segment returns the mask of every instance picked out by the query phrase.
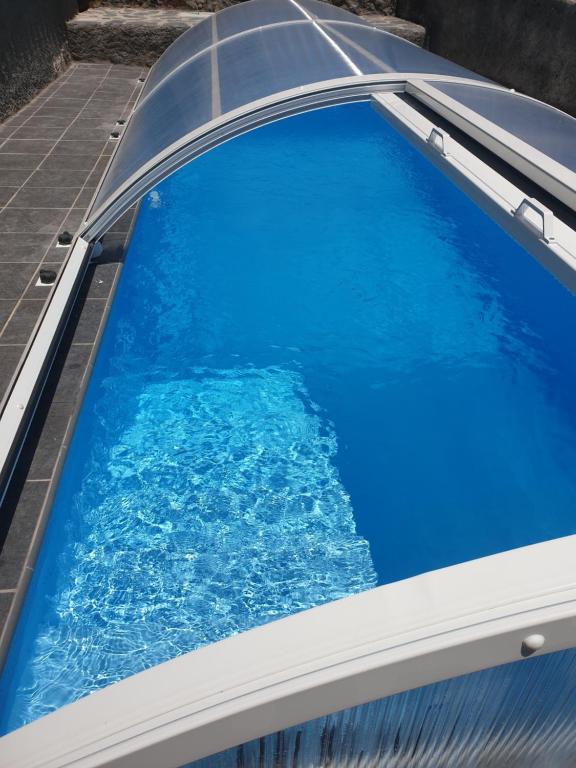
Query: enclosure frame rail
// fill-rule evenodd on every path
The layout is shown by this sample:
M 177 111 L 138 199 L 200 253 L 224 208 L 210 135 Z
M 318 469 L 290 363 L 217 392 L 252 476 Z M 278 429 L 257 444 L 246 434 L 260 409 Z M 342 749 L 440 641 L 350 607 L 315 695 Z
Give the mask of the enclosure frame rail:
M 536 183 L 570 208 L 576 212 L 576 174 L 561 164 L 476 112 L 438 90 L 433 83 L 417 78 L 410 78 L 406 86 L 406 92 L 454 125 L 498 157 Z M 522 95 L 524 99 L 535 101 L 529 97 Z

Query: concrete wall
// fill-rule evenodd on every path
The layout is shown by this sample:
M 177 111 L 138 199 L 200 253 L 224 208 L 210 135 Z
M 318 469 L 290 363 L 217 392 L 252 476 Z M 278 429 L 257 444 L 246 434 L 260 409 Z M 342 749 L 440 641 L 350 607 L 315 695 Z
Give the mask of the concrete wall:
M 67 66 L 69 59 L 67 48 L 65 23 L 77 10 L 77 0 L 0 0 L 0 122 L 23 105 Z
M 508 86 L 552 104 L 576 116 L 576 0 L 397 0 L 397 15 L 424 25 L 428 31 L 428 47 L 433 51 Z

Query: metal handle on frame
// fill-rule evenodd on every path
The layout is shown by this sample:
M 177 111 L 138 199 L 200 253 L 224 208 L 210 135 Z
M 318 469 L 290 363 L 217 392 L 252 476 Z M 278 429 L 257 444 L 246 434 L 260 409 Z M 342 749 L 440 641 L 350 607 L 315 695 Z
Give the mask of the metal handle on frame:
M 450 138 L 449 134 L 441 129 L 434 127 L 431 131 L 427 139 L 427 143 L 431 145 L 431 146 L 445 157 L 449 154 Z
M 536 232 L 541 239 L 548 243 L 554 240 L 554 215 L 551 211 L 536 200 L 532 198 L 525 198 L 513 212 L 515 217 L 522 221 L 523 224 Z M 535 213 L 539 219 L 539 222 L 534 220 L 534 217 L 530 217 L 530 212 Z

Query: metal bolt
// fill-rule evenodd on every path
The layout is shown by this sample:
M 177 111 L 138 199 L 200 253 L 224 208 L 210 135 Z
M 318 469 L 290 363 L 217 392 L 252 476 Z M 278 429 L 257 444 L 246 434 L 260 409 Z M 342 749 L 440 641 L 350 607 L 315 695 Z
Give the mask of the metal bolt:
M 523 639 L 521 650 L 521 654 L 524 658 L 530 656 L 544 646 L 546 640 L 544 636 L 540 634 L 532 634 Z

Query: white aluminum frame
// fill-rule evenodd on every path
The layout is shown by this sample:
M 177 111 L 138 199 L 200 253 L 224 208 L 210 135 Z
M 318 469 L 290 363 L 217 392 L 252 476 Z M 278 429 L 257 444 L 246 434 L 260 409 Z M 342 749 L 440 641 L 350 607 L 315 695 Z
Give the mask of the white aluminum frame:
M 576 174 L 561 164 L 502 128 L 438 90 L 431 82 L 416 78 L 410 78 L 405 91 L 469 135 L 494 154 L 535 182 L 576 212 Z M 536 102 L 530 97 L 518 94 L 522 98 Z M 478 83 L 469 83 L 474 87 Z
M 39 322 L 23 354 L 22 362 L 9 386 L 0 411 L 0 476 L 5 484 L 18 446 L 24 439 L 22 432 L 28 422 L 46 367 L 50 360 L 55 342 L 86 267 L 89 243 L 79 236 L 71 246 L 63 267 L 58 276 L 56 285 Z
M 447 678 L 520 659 L 523 639 L 535 633 L 546 637 L 541 654 L 576 646 L 576 535 L 435 571 L 379 588 L 271 623 L 193 652 L 129 678 L 63 708 L 0 739 L 0 755 L 11 768 L 173 768 L 252 739 L 316 717 Z M 159 180 L 192 157 L 258 125 L 309 109 L 368 97 L 396 128 L 563 282 L 576 291 L 576 232 L 544 211 L 541 233 L 517 213 L 525 206 L 527 194 L 492 169 L 397 95 L 406 85 L 395 76 L 334 81 L 306 92 L 288 92 L 227 115 L 188 135 L 129 180 L 112 203 L 92 216 L 75 245 L 9 400 L 16 407 L 34 393 L 42 367 L 87 257 L 88 239 L 98 236 L 133 201 Z M 18 435 L 18 415 L 12 407 L 0 417 L 0 456 L 7 456 L 5 434 Z M 540 169 L 550 158 L 536 159 Z

